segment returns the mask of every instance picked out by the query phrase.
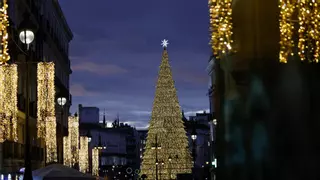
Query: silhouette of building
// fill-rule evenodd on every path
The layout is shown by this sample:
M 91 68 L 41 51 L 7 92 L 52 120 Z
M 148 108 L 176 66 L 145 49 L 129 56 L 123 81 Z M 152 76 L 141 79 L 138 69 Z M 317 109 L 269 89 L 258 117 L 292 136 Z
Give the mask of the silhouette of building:
M 99 123 L 100 116 L 100 112 L 99 108 L 95 107 L 85 107 L 81 104 L 78 105 L 79 114 L 79 118 L 82 124 L 83 123 Z
M 35 41 L 30 45 L 32 61 L 53 61 L 55 64 L 55 85 L 57 97 L 64 96 L 68 101 L 62 110 L 56 102 L 57 124 L 57 136 L 58 158 L 59 162 L 62 162 L 63 157 L 63 143 L 62 139 L 63 135 L 67 133 L 67 120 L 69 109 L 72 103 L 72 97 L 69 91 L 69 77 L 72 72 L 70 66 L 70 61 L 68 56 L 69 50 L 69 43 L 73 37 L 73 35 L 65 19 L 59 4 L 57 0 L 37 1 L 18 0 L 20 1 L 8 1 L 9 7 L 9 15 L 10 27 L 8 28 L 9 38 L 9 53 L 11 57 L 11 62 L 18 62 L 18 72 L 19 76 L 18 89 L 18 107 L 19 111 L 18 116 L 19 120 L 18 129 L 18 142 L 14 142 L 6 141 L 0 145 L 0 172 L 7 173 L 13 173 L 17 172 L 24 167 L 24 130 L 25 126 L 24 122 L 25 114 L 25 93 L 23 85 L 25 77 L 23 69 L 23 64 L 25 57 L 22 51 L 24 48 L 18 37 L 18 27 L 23 18 L 23 13 L 26 12 L 30 13 L 32 22 L 38 27 L 35 36 Z M 32 168 L 35 169 L 44 166 L 44 156 L 45 156 L 43 144 L 37 137 L 36 130 L 37 100 L 37 86 L 36 63 L 31 65 L 30 80 L 31 85 L 30 104 L 30 122 L 29 126 L 31 139 L 31 149 Z

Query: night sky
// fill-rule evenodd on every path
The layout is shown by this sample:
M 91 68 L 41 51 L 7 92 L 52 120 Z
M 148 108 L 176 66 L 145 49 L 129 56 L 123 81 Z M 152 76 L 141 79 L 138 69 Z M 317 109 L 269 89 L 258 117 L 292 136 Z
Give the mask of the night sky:
M 71 76 L 70 85 L 73 101 L 71 112 L 75 112 L 79 103 L 85 106 L 95 106 L 99 108 L 101 113 L 106 109 L 107 119 L 111 122 L 119 112 L 120 121 L 124 121 L 138 128 L 147 127 L 154 97 L 156 80 L 162 54 L 161 40 L 165 38 L 169 40 L 168 52 L 171 65 L 181 107 L 185 110 L 187 117 L 197 111 L 208 110 L 209 102 L 207 94 L 208 88 L 208 76 L 206 69 L 210 55 L 208 26 L 209 22 L 207 0 L 128 0 L 59 0 L 68 23 L 74 34 L 74 38 L 70 45 L 70 56 L 73 72 Z

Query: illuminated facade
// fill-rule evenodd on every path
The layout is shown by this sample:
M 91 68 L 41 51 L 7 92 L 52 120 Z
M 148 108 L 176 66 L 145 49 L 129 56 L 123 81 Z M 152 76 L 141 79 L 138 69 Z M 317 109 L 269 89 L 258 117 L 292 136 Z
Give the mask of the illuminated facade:
M 67 127 L 66 123 L 71 102 L 71 97 L 69 91 L 69 75 L 71 74 L 70 63 L 68 56 L 68 51 L 69 43 L 73 36 L 65 20 L 58 1 L 52 0 L 46 1 L 31 1 L 27 3 L 24 1 L 7 1 L 9 4 L 8 11 L 9 19 L 15 26 L 9 26 L 8 31 L 10 34 L 8 46 L 8 51 L 11 56 L 10 63 L 18 63 L 17 102 L 17 141 L 7 141 L 0 144 L 0 171 L 5 173 L 18 172 L 23 166 L 23 158 L 24 130 L 25 126 L 24 122 L 25 116 L 25 92 L 24 88 L 25 72 L 24 68 L 25 57 L 21 51 L 24 49 L 19 42 L 17 27 L 21 21 L 23 13 L 32 9 L 33 23 L 39 27 L 36 36 L 35 40 L 32 44 L 33 48 L 31 49 L 32 61 L 41 62 L 43 61 L 50 62 L 54 61 L 56 66 L 55 71 L 55 83 L 56 95 L 66 97 L 68 101 L 61 113 L 60 107 L 56 105 L 56 110 L 55 115 L 57 118 L 57 133 L 58 160 L 62 163 L 62 151 L 63 145 L 62 136 L 68 132 L 66 128 L 62 129 L 60 123 L 62 116 L 64 126 Z M 45 142 L 37 139 L 37 130 L 36 126 L 37 110 L 37 68 L 35 62 L 30 67 L 30 84 L 31 88 L 30 99 L 30 126 L 29 124 L 31 142 L 31 146 L 33 154 L 31 157 L 32 161 L 32 168 L 39 168 L 44 166 L 46 154 L 44 150 Z M 54 97 L 56 103 L 57 97 Z M 7 37 L 1 36 L 2 39 Z M 46 38 L 41 37 L 46 35 Z M 43 14 L 42 12 L 48 12 Z
M 80 137 L 80 141 L 79 158 L 79 170 L 84 173 L 89 172 L 89 158 L 88 145 L 89 147 L 88 141 L 88 137 L 82 136 Z

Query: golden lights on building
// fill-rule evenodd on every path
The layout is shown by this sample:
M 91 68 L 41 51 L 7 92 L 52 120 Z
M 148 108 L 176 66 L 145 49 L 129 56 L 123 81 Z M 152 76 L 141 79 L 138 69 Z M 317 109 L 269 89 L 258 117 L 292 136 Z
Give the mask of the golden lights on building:
M 80 142 L 79 159 L 79 163 L 80 171 L 84 173 L 86 173 L 89 169 L 89 162 L 88 145 L 88 137 L 84 136 L 81 136 L 80 138 Z
M 99 176 L 99 151 L 101 151 L 97 148 L 93 148 L 95 149 L 92 149 L 92 175 L 95 176 Z
M 65 166 L 71 167 L 71 145 L 70 141 L 69 136 L 65 136 L 64 138 L 63 136 L 63 158 L 64 158 L 63 162 Z
M 0 66 L 0 142 L 2 142 L 6 140 L 12 140 L 16 142 L 18 140 L 17 131 L 17 112 L 18 114 L 17 104 L 18 76 L 17 65 L 13 64 L 3 64 L 1 65 Z
M 280 16 L 279 20 L 280 28 L 280 52 L 279 54 L 280 62 L 287 63 L 288 58 L 297 54 L 299 55 L 301 61 L 309 60 L 309 62 L 319 62 L 320 40 L 320 33 L 319 24 L 320 20 L 319 5 L 319 0 L 279 0 Z M 299 28 L 295 28 L 295 24 L 297 24 Z M 297 47 L 297 52 L 296 52 L 295 47 Z M 297 39 L 297 42 L 294 40 Z
M 37 118 L 38 138 L 44 138 L 46 143 L 46 162 L 53 162 L 57 161 L 57 151 L 56 132 L 56 128 L 55 105 L 55 87 L 54 83 L 55 73 L 55 66 L 53 62 L 39 62 L 37 68 Z
M 232 37 L 233 33 L 232 28 L 233 30 L 232 17 L 232 0 L 209 0 L 210 25 L 211 39 L 210 44 L 211 44 L 214 55 L 218 58 L 222 55 L 227 53 L 233 51 L 232 45 L 233 41 Z

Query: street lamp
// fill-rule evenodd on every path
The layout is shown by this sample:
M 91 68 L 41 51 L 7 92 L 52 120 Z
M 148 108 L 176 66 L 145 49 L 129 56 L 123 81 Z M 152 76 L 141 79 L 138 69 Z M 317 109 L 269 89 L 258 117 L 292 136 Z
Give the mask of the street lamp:
M 92 136 L 90 130 L 88 131 L 86 136 L 88 137 L 88 143 L 90 143 L 92 139 Z
M 59 97 L 58 99 L 57 97 L 57 102 L 60 107 L 61 112 L 60 113 L 60 126 L 61 124 L 60 132 L 62 139 L 63 142 L 63 115 L 64 105 L 66 104 L 67 100 L 65 97 Z M 63 163 L 63 153 L 62 155 L 61 153 L 60 158 L 61 163 Z
M 20 23 L 19 28 L 19 38 L 22 43 L 26 45 L 26 50 L 27 51 L 23 52 L 26 56 L 26 68 L 25 72 L 26 74 L 25 83 L 26 93 L 25 114 L 25 157 L 24 155 L 25 170 L 23 179 L 26 180 L 31 180 L 33 179 L 32 174 L 31 162 L 30 153 L 30 141 L 29 126 L 30 96 L 30 85 L 29 81 L 30 75 L 29 69 L 29 64 L 28 60 L 30 59 L 29 45 L 32 43 L 35 38 L 35 37 L 34 33 L 36 29 L 35 25 L 31 22 L 29 13 L 23 13 L 24 20 Z

